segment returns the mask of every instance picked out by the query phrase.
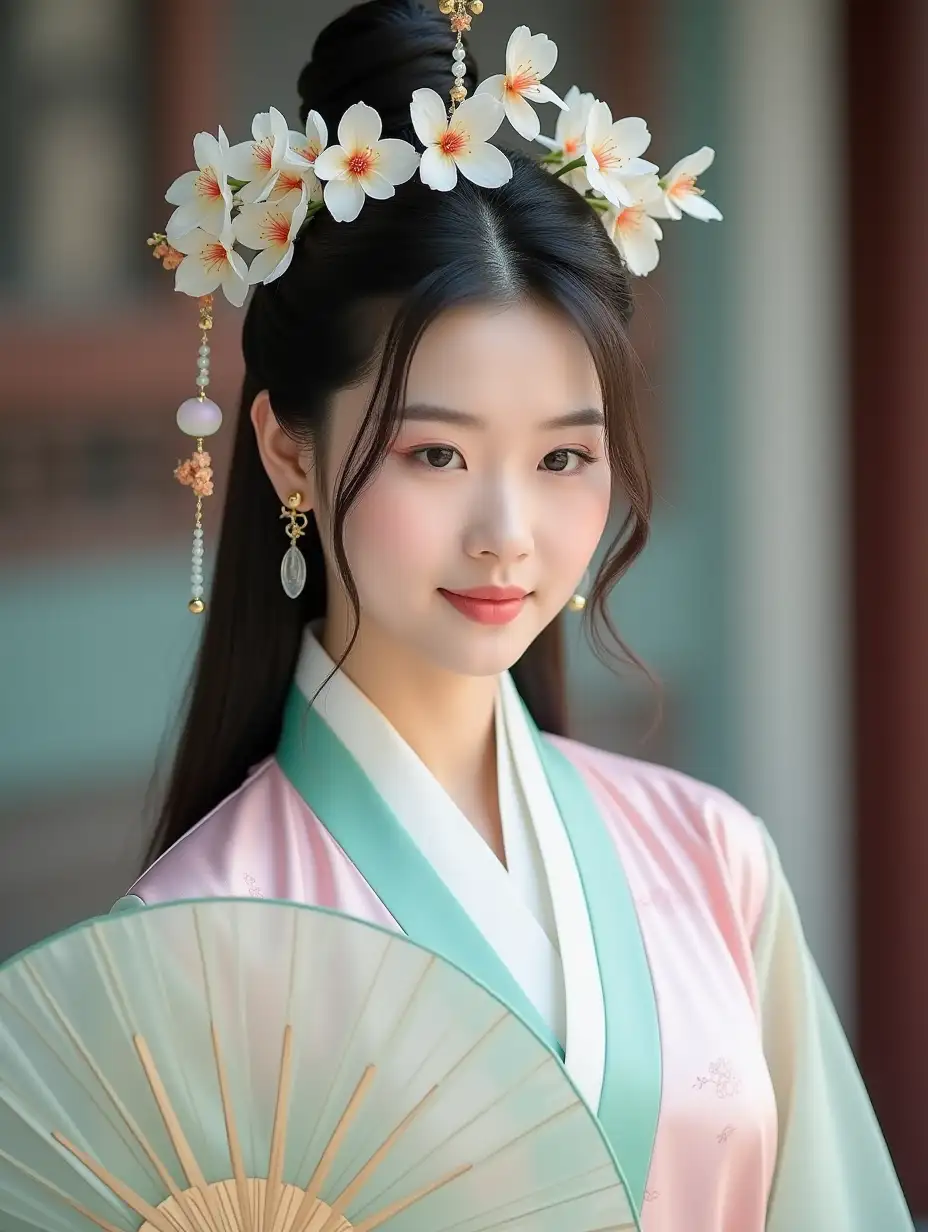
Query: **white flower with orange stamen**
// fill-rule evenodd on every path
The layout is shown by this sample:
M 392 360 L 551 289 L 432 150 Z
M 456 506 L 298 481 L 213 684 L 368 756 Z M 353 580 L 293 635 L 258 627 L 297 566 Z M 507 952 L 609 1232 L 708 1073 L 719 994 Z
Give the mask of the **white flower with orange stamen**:
M 304 169 L 294 168 L 286 168 L 280 172 L 274 188 L 267 198 L 268 202 L 278 203 L 295 192 L 305 192 L 308 202 L 321 201 L 323 194 L 323 187 L 312 168 L 308 166 Z
M 256 114 L 253 119 L 251 141 L 242 142 L 231 148 L 227 162 L 228 175 L 233 179 L 246 182 L 238 194 L 243 202 L 250 203 L 265 200 L 274 188 L 281 171 L 289 166 L 299 165 L 300 160 L 292 155 L 289 144 L 289 131 L 287 121 L 280 111 L 272 107 L 268 112 Z
M 644 120 L 636 117 L 613 121 L 611 110 L 606 103 L 597 100 L 591 107 L 586 130 L 586 172 L 590 185 L 618 208 L 635 204 L 634 197 L 627 185 L 628 181 L 657 172 L 657 166 L 640 157 L 650 145 L 651 135 Z
M 450 191 L 457 185 L 458 171 L 472 182 L 486 188 L 499 187 L 513 177 L 512 165 L 504 153 L 487 142 L 496 133 L 504 118 L 504 109 L 497 100 L 487 95 L 473 97 L 461 103 L 448 118 L 442 97 L 433 89 L 419 89 L 414 92 L 410 112 L 416 134 L 426 148 L 421 158 L 419 170 L 423 184 L 440 191 Z
M 216 236 L 221 235 L 229 224 L 232 206 L 232 194 L 227 183 L 227 163 L 230 151 L 228 139 L 220 126 L 217 138 L 206 132 L 197 133 L 193 145 L 197 170 L 184 173 L 173 182 L 165 194 L 166 201 L 176 206 L 166 226 L 166 238 L 171 246 L 179 249 L 178 238 L 198 228 Z
M 341 119 L 338 129 L 339 144 L 326 149 L 315 159 L 314 170 L 320 180 L 326 181 L 324 191 L 325 204 L 336 221 L 350 222 L 358 217 L 366 196 L 386 200 L 395 195 L 395 186 L 406 182 L 411 178 L 419 164 L 419 154 L 409 143 L 399 139 L 381 139 L 382 121 L 377 111 L 362 102 L 349 107 Z
M 536 140 L 554 153 L 558 154 L 563 165 L 586 155 L 586 130 L 590 112 L 596 97 L 590 93 L 582 93 L 577 86 L 572 86 L 563 99 L 567 109 L 560 112 L 557 121 L 554 140 L 539 134 Z M 579 192 L 584 193 L 591 187 L 583 168 L 577 168 L 563 175 L 563 179 Z
M 175 271 L 175 290 L 197 298 L 211 293 L 221 286 L 228 301 L 238 308 L 243 305 L 248 289 L 248 269 L 242 257 L 233 250 L 234 237 L 231 222 L 221 236 L 217 237 L 198 228 L 178 238 L 173 245 L 186 256 Z
M 653 271 L 660 259 L 658 243 L 663 237 L 662 230 L 653 217 L 653 209 L 661 203 L 662 191 L 656 175 L 649 175 L 626 181 L 629 194 L 633 197 L 632 203 L 619 207 L 610 207 L 602 218 L 607 231 L 621 254 L 630 272 L 639 277 L 645 276 Z
M 244 206 L 233 225 L 236 239 L 247 247 L 259 251 L 248 271 L 248 284 L 260 282 L 268 283 L 283 275 L 293 259 L 293 243 L 306 217 L 308 206 L 306 187 L 301 181 L 299 189 L 278 200 L 255 203 Z
M 289 134 L 291 153 L 311 166 L 315 164 L 318 157 L 328 144 L 328 129 L 323 117 L 316 111 L 310 110 L 307 115 L 305 134 L 291 130 Z
M 269 196 L 269 200 L 280 200 L 299 188 L 301 184 L 305 185 L 308 201 L 322 200 L 322 184 L 315 173 L 315 162 L 328 143 L 328 130 L 323 118 L 317 111 L 310 111 L 307 116 L 305 134 L 290 129 L 289 136 L 290 153 L 289 160 L 294 166 L 282 168 L 277 183 Z
M 678 161 L 661 181 L 666 216 L 678 221 L 684 212 L 703 221 L 722 220 L 722 215 L 715 205 L 706 200 L 702 190 L 697 187 L 697 179 L 713 164 L 715 153 L 712 148 L 705 146 L 696 152 Z
M 488 93 L 504 105 L 507 118 L 514 129 L 527 140 L 535 140 L 540 132 L 540 120 L 529 102 L 552 102 L 564 110 L 566 103 L 541 81 L 554 69 L 558 54 L 556 44 L 544 34 L 532 35 L 528 26 L 520 26 L 511 34 L 507 47 L 505 73 L 489 77 L 479 85 L 476 94 Z

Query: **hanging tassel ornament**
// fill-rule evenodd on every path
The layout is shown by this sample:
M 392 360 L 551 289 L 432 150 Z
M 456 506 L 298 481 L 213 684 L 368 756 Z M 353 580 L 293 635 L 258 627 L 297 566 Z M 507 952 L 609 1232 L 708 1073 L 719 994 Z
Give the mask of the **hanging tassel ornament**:
M 454 63 L 451 70 L 456 81 L 450 92 L 452 113 L 467 96 L 467 89 L 462 82 L 467 71 L 465 62 L 466 52 L 463 43 L 463 34 L 471 29 L 472 16 L 479 16 L 484 10 L 483 0 L 439 0 L 439 8 L 442 14 L 450 17 L 451 30 L 457 34 L 457 42 L 452 54 Z
M 186 461 L 180 463 L 173 474 L 182 485 L 191 487 L 196 497 L 195 525 L 193 535 L 191 570 L 191 597 L 187 607 L 193 614 L 201 614 L 205 610 L 203 565 L 204 553 L 202 518 L 203 499 L 213 494 L 211 455 L 204 451 L 204 438 L 215 434 L 222 425 L 222 413 L 218 405 L 205 395 L 210 379 L 210 332 L 213 326 L 213 295 L 206 295 L 199 299 L 201 343 L 199 347 L 196 382 L 198 393 L 181 404 L 177 412 L 177 423 L 181 431 L 196 439 L 196 449 Z

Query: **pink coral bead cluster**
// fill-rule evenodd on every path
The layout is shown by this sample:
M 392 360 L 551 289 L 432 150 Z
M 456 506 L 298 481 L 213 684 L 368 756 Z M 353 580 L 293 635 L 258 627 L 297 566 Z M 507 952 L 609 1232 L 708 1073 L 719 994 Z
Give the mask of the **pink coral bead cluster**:
M 164 269 L 167 271 L 172 271 L 176 269 L 184 259 L 185 255 L 166 242 L 161 242 L 152 247 L 152 256 L 161 261 Z
M 212 495 L 214 489 L 212 481 L 213 472 L 209 453 L 197 449 L 186 461 L 179 464 L 174 473 L 175 478 L 184 486 L 190 486 L 198 497 L 204 497 Z

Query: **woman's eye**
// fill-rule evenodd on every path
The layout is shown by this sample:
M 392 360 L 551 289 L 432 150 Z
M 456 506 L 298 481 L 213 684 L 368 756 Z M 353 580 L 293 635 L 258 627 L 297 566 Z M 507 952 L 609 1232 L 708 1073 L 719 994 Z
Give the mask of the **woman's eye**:
M 413 456 L 432 469 L 459 469 L 451 464 L 461 457 L 456 450 L 450 447 L 440 446 L 434 446 L 414 451 Z
M 559 449 L 545 455 L 541 468 L 555 473 L 572 472 L 578 470 L 581 466 L 590 464 L 593 460 L 589 455 L 577 450 Z

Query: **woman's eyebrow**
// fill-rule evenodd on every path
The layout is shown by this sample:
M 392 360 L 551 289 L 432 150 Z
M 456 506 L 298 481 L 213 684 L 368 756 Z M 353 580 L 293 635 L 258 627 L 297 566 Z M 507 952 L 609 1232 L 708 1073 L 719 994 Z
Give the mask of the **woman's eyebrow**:
M 460 426 L 480 429 L 487 426 L 486 421 L 480 417 L 471 413 L 451 408 L 424 404 L 413 404 L 404 408 L 402 415 L 403 421 L 414 422 L 441 422 Z M 547 420 L 538 426 L 544 430 L 589 426 L 603 428 L 605 423 L 603 412 L 595 408 L 584 408 Z

